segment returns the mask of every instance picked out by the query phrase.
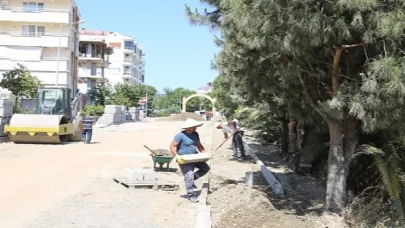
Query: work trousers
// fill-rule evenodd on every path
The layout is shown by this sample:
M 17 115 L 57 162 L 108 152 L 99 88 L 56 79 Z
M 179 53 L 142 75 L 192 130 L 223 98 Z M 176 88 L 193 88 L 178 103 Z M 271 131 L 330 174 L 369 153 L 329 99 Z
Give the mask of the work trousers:
M 83 129 L 82 134 L 82 140 L 86 143 L 90 143 L 92 138 L 93 129 Z
M 246 156 L 242 138 L 244 133 L 243 131 L 239 131 L 233 135 L 232 143 L 233 157 L 237 157 L 237 153 L 238 149 L 239 148 L 241 156 L 244 157 Z
M 205 162 L 196 162 L 198 163 L 179 164 L 182 173 L 184 177 L 185 185 L 188 197 L 195 197 L 194 189 L 195 185 L 194 186 L 194 181 L 200 178 L 209 172 L 210 168 L 208 164 Z M 194 170 L 197 168 L 198 169 L 195 173 Z

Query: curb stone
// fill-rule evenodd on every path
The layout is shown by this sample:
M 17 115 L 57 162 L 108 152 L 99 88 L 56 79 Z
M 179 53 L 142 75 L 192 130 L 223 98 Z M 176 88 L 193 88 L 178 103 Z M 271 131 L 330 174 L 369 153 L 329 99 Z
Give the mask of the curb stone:
M 249 145 L 244 142 L 243 141 L 244 146 L 248 153 L 255 161 L 257 166 L 269 185 L 269 187 L 271 187 L 276 195 L 284 195 L 284 189 L 282 185 L 277 179 L 274 175 L 258 157 L 253 149 L 251 149 Z

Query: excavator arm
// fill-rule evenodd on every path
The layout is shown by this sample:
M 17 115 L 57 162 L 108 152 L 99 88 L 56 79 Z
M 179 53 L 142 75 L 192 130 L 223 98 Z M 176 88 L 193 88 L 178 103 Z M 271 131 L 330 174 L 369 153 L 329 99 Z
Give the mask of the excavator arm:
M 77 94 L 71 103 L 72 113 L 72 118 L 74 119 L 80 117 L 83 110 L 83 96 L 81 92 L 78 92 Z
M 71 115 L 73 127 L 73 135 L 69 135 L 69 141 L 81 141 L 82 125 L 83 127 L 81 114 L 83 111 L 83 97 L 82 93 L 78 92 L 75 97 L 71 103 Z

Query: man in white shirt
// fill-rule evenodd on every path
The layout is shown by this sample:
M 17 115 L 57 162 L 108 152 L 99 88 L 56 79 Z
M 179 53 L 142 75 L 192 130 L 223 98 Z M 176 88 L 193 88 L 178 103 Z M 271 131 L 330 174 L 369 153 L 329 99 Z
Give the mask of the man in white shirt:
M 244 129 L 241 127 L 240 123 L 237 119 L 233 119 L 233 120 L 226 122 L 216 122 L 215 124 L 215 128 L 220 129 L 222 129 L 224 136 L 223 142 L 224 142 L 228 139 L 229 135 L 229 134 L 233 135 L 232 142 L 233 155 L 233 159 L 244 160 L 246 159 L 246 156 L 242 138 L 244 133 Z M 237 151 L 238 147 L 240 151 L 240 156 L 238 156 Z

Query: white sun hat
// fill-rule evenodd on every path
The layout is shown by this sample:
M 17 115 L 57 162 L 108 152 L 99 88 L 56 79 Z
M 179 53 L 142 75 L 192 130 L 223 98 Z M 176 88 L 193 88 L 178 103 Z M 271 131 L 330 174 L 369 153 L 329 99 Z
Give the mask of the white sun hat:
M 185 121 L 185 122 L 182 128 L 183 129 L 185 129 L 195 127 L 200 127 L 204 124 L 203 123 L 199 123 L 199 122 L 193 119 L 189 118 Z
M 222 125 L 222 122 L 216 122 L 214 125 L 215 128 L 220 127 L 218 126 Z

